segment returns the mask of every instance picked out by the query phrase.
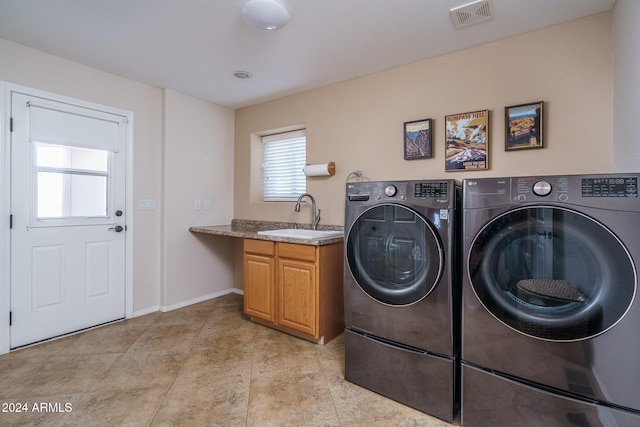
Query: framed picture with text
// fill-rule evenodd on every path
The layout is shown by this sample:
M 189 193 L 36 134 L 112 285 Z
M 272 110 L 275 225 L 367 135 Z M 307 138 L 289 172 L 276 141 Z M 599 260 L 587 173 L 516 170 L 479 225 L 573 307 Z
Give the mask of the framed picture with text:
M 484 170 L 488 169 L 489 139 L 489 110 L 481 110 L 466 113 L 456 114 L 445 116 L 445 171 L 455 171 Z

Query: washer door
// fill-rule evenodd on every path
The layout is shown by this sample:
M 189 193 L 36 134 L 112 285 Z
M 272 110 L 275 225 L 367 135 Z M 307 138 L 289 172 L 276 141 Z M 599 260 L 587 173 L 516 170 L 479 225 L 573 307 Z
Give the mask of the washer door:
M 355 220 L 348 233 L 346 244 L 346 251 L 348 268 L 356 282 L 364 292 L 376 300 L 388 305 L 401 306 L 415 303 L 423 299 L 435 288 L 442 273 L 443 263 L 443 252 L 441 244 L 433 227 L 426 219 L 413 209 L 398 204 L 380 204 L 365 211 Z
M 595 336 L 611 328 L 625 315 L 635 296 L 637 283 L 635 269 L 630 255 L 619 239 L 600 223 L 575 211 L 554 207 L 528 207 L 507 212 L 488 223 L 475 238 L 470 249 L 468 261 L 470 282 L 475 293 L 483 305 L 494 317 L 507 326 L 532 337 L 554 341 L 577 341 Z

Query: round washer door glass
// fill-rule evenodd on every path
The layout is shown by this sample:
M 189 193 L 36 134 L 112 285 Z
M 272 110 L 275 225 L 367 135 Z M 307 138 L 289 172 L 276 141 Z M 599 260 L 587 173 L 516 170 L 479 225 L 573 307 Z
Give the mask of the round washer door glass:
M 495 317 L 509 327 L 532 337 L 554 341 L 577 341 L 595 336 L 614 326 L 626 313 L 636 293 L 636 274 L 630 255 L 619 239 L 601 224 L 587 216 L 571 210 L 554 207 L 528 207 L 507 212 L 488 223 L 473 240 L 469 254 L 469 278 L 474 291 L 486 309 Z
M 443 253 L 440 242 L 430 223 L 417 212 L 405 206 L 393 204 L 382 204 L 371 208 L 362 213 L 354 222 L 348 233 L 346 245 L 347 264 L 353 277 L 362 290 L 377 301 L 390 305 L 407 305 L 418 302 L 427 296 L 436 285 L 442 273 Z

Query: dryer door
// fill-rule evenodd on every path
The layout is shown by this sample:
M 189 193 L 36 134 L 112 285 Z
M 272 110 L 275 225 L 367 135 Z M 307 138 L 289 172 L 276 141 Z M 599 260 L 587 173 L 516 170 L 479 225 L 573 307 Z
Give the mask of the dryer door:
M 402 205 L 392 204 L 380 204 L 368 209 L 358 216 L 348 232 L 346 243 L 346 255 L 348 267 L 355 281 L 364 292 L 381 303 L 396 306 L 413 304 L 425 298 L 435 287 L 442 274 L 443 264 L 443 252 L 440 240 L 433 226 L 424 217 L 414 210 Z
M 504 213 L 486 224 L 472 242 L 468 260 L 469 280 L 476 295 L 487 310 L 497 319 L 509 327 L 534 338 L 555 341 L 577 341 L 595 336 L 614 326 L 628 311 L 636 292 L 636 273 L 631 257 L 622 243 L 613 233 L 590 217 L 569 209 L 542 206 L 521 208 Z

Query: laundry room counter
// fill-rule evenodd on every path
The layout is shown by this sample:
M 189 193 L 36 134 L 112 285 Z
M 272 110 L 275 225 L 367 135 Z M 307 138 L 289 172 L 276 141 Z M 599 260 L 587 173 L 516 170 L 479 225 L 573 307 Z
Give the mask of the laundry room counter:
M 342 282 L 344 257 L 342 227 L 336 226 L 317 227 L 321 231 L 339 231 L 338 235 L 316 238 L 306 238 L 259 234 L 260 231 L 277 230 L 290 230 L 295 228 L 294 223 L 240 220 L 233 220 L 230 225 L 190 227 L 189 231 L 196 233 L 242 238 L 244 312 L 252 321 L 319 344 L 324 345 L 344 331 L 344 307 Z M 302 226 L 299 230 L 304 231 L 310 228 Z
M 300 238 L 289 236 L 286 237 L 258 234 L 259 231 L 282 229 L 290 229 L 295 228 L 295 223 L 233 219 L 230 225 L 200 226 L 194 226 L 189 228 L 189 232 L 196 233 L 215 235 L 262 240 L 318 246 L 328 245 L 338 243 L 343 241 L 343 236 L 337 236 L 322 238 Z M 341 231 L 344 229 L 340 226 L 320 225 L 317 230 L 328 230 Z M 302 228 L 309 228 L 304 226 Z

